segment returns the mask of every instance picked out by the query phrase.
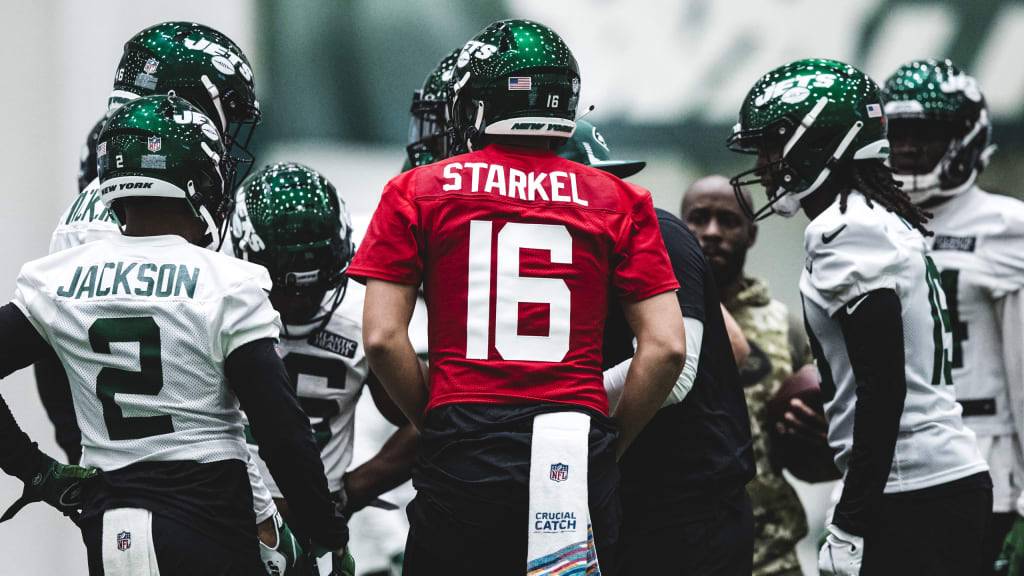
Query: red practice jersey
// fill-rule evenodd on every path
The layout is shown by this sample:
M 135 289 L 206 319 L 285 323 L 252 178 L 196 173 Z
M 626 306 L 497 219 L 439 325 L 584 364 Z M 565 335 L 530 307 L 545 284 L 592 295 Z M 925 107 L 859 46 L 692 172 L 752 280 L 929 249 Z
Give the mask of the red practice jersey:
M 428 314 L 431 393 L 428 408 L 451 403 L 522 403 L 555 402 L 585 406 L 607 414 L 608 407 L 601 369 L 603 332 L 610 296 L 635 302 L 678 287 L 666 253 L 649 192 L 633 187 L 605 172 L 557 157 L 549 151 L 492 145 L 484 149 L 406 172 L 390 181 L 347 274 L 360 281 L 370 278 L 410 284 L 424 283 Z

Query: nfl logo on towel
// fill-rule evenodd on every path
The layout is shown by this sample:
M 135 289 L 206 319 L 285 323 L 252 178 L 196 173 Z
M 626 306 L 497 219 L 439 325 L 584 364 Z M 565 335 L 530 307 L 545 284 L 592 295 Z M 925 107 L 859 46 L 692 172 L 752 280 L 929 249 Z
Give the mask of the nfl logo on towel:
M 154 152 L 160 151 L 162 146 L 161 142 L 161 138 L 158 136 L 150 136 L 147 141 L 147 146 L 149 151 Z
M 131 536 L 130 532 L 126 531 L 122 531 L 117 534 L 117 549 L 120 551 L 124 551 L 128 550 L 131 546 Z
M 532 90 L 532 82 L 531 77 L 508 77 L 508 90 Z
M 550 479 L 555 482 L 562 482 L 567 480 L 569 467 L 568 465 L 560 463 L 551 464 L 550 473 Z

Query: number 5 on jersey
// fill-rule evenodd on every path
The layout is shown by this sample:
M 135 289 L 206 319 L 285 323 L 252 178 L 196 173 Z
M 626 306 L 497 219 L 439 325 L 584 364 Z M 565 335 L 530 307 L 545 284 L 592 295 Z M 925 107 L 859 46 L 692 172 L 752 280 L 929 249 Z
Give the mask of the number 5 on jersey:
M 503 360 L 550 362 L 561 362 L 569 351 L 570 337 L 571 293 L 564 279 L 520 276 L 520 249 L 548 250 L 552 264 L 572 264 L 572 238 L 565 226 L 506 222 L 497 235 L 495 286 L 491 286 L 492 264 L 493 221 L 470 221 L 466 331 L 466 359 L 487 360 L 489 355 L 491 304 L 492 287 L 495 301 L 494 345 Z M 548 304 L 548 336 L 519 334 L 519 303 Z

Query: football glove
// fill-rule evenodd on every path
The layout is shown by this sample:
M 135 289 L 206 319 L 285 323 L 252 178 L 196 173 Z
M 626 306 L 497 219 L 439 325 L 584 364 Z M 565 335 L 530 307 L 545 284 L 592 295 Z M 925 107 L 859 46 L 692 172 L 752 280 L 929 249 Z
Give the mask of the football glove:
M 355 576 L 355 561 L 346 546 L 342 555 L 336 554 L 334 550 L 321 547 L 314 543 L 311 546 L 311 550 L 309 556 L 309 562 L 311 566 L 310 572 L 312 576 Z
M 1018 516 L 1014 524 L 1004 540 L 1003 546 L 1000 555 L 995 564 L 994 568 L 997 574 L 1004 574 L 1010 576 L 1024 576 L 1024 517 Z
M 0 518 L 0 523 L 12 518 L 25 506 L 33 502 L 42 501 L 48 503 L 73 521 L 77 522 L 84 498 L 84 493 L 90 486 L 99 481 L 100 471 L 96 468 L 62 464 L 41 452 L 38 467 L 30 479 L 26 480 L 23 494 Z
M 269 576 L 302 576 L 306 573 L 303 569 L 304 558 L 303 551 L 297 540 L 279 514 L 275 513 L 273 518 L 277 539 L 276 545 L 272 548 L 260 541 L 260 555 L 264 569 Z
M 858 576 L 861 568 L 864 542 L 862 537 L 853 535 L 832 524 L 827 527 L 827 533 L 824 543 L 819 550 L 818 565 L 821 574 L 839 576 Z

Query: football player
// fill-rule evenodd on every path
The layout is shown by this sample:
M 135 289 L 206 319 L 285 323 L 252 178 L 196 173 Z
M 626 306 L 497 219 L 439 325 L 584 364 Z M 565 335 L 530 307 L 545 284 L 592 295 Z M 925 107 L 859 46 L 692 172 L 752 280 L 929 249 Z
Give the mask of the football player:
M 427 76 L 421 89 L 414 92 L 410 113 L 409 143 L 407 147 L 407 165 L 405 169 L 426 165 L 464 152 L 455 141 L 446 137 L 446 110 L 447 100 L 446 89 L 453 73 L 462 47 L 460 46 L 443 58 L 431 73 Z
M 737 199 L 755 220 L 773 213 L 791 217 L 802 209 L 810 220 L 805 230 L 806 263 L 800 281 L 806 326 L 821 379 L 829 441 L 846 482 L 819 556 L 819 568 L 827 574 L 973 574 L 980 558 L 983 534 L 992 500 L 992 484 L 972 432 L 964 426 L 952 387 L 949 323 L 940 277 L 926 250 L 926 214 L 909 200 L 884 163 L 889 154 L 882 103 L 877 84 L 854 67 L 831 60 L 808 59 L 790 63 L 765 74 L 746 95 L 729 145 L 732 150 L 759 156 L 756 167 L 733 178 Z M 745 185 L 763 184 L 768 200 L 757 212 L 744 199 Z
M 101 198 L 125 232 L 25 264 L 19 277 L 14 301 L 3 308 L 0 335 L 4 342 L 3 375 L 29 364 L 51 346 L 67 370 L 83 436 L 83 465 L 103 471 L 84 486 L 72 487 L 53 461 L 38 452 L 4 407 L 0 414 L 5 441 L 3 470 L 26 481 L 25 501 L 43 498 L 65 508 L 64 497 L 81 492 L 81 526 L 88 551 L 90 574 L 253 574 L 261 571 L 239 403 L 245 407 L 264 458 L 290 500 L 292 521 L 319 546 L 343 553 L 347 537 L 345 521 L 331 500 L 308 421 L 298 404 L 276 348 L 280 320 L 265 295 L 271 284 L 265 269 L 216 254 L 230 203 L 224 192 L 223 158 L 227 150 L 213 121 L 182 98 L 153 95 L 124 104 L 108 121 L 97 144 Z
M 993 148 L 990 143 L 991 125 L 985 98 L 976 81 L 948 60 L 917 60 L 901 66 L 885 83 L 883 94 L 892 151 L 889 162 L 912 201 L 933 214 L 928 226 L 935 234 L 928 239 L 945 290 L 952 331 L 952 373 L 965 424 L 975 432 L 980 450 L 989 465 L 993 483 L 993 508 L 986 535 L 983 562 L 972 573 L 991 574 L 1004 539 L 1016 519 L 1015 507 L 1024 473 L 1019 431 L 1024 424 L 1022 377 L 1013 367 L 1019 364 L 1022 328 L 1019 304 L 1024 279 L 1024 203 L 1005 196 L 991 194 L 979 188 L 976 181 Z
M 505 20 L 490 25 L 462 48 L 448 86 L 449 134 L 470 152 L 414 169 L 394 178 L 387 186 L 348 275 L 367 284 L 363 332 L 369 362 L 396 403 L 423 434 L 413 476 L 418 495 L 409 506 L 410 529 L 403 574 L 521 574 L 527 569 L 592 565 L 600 558 L 604 574 L 613 574 L 618 517 L 615 460 L 663 402 L 681 370 L 685 354 L 683 322 L 671 290 L 677 287 L 657 227 L 651 199 L 606 173 L 558 158 L 550 149 L 572 135 L 579 88 L 578 66 L 562 38 L 543 25 L 524 20 Z M 604 319 L 611 292 L 619 296 L 638 338 L 638 348 L 617 410 L 618 442 L 602 384 L 600 354 Z M 407 330 L 421 280 L 424 284 L 430 331 L 430 383 L 424 382 Z M 550 448 L 533 442 L 538 426 L 552 434 L 556 423 L 566 425 L 568 437 L 582 440 L 567 452 L 572 464 L 546 459 L 531 467 L 531 457 Z M 535 558 L 537 539 L 556 538 L 563 531 L 575 554 Z M 575 486 L 588 493 L 582 503 L 554 486 Z M 535 509 L 549 497 L 558 501 L 549 509 Z
M 680 289 L 676 293 L 686 330 L 686 363 L 666 401 L 621 459 L 623 518 L 619 554 L 620 574 L 736 575 L 752 573 L 753 523 L 751 503 L 745 486 L 756 472 L 746 400 L 711 270 L 695 236 L 677 217 L 658 208 L 657 221 Z M 573 137 L 559 149 L 559 156 L 626 177 L 642 169 L 645 163 L 612 160 L 607 143 L 592 123 L 578 119 Z M 602 356 L 609 401 L 612 405 L 632 358 L 634 337 L 618 304 L 614 302 L 608 315 Z
M 360 510 L 383 493 L 409 479 L 417 434 L 390 399 L 368 367 L 362 343 L 363 285 L 348 282 L 346 271 L 355 252 L 351 220 L 344 201 L 331 182 L 319 172 L 297 163 L 281 163 L 266 167 L 249 177 L 238 190 L 230 230 L 233 255 L 268 268 L 273 285 L 270 298 L 284 325 L 280 348 L 283 361 L 296 388 L 301 405 L 311 421 L 332 493 L 348 513 Z M 352 457 L 355 406 L 366 384 L 380 412 L 399 428 L 375 457 L 347 474 Z M 254 445 L 250 441 L 250 448 L 266 483 L 283 514 L 287 516 L 287 504 Z
M 251 67 L 245 54 L 230 38 L 206 26 L 191 22 L 166 22 L 142 30 L 127 41 L 114 79 L 113 90 L 108 100 L 107 117 L 124 103 L 140 96 L 173 92 L 187 100 L 215 122 L 228 152 L 223 159 L 226 190 L 234 190 L 234 184 L 251 165 L 252 159 L 247 147 L 260 114 Z M 99 179 L 93 179 L 62 215 L 51 237 L 50 254 L 94 240 L 121 234 L 113 215 L 101 203 Z M 74 455 L 71 446 L 81 436 L 74 418 L 66 373 L 54 356 L 38 361 L 35 368 L 39 387 L 48 391 L 43 400 L 57 433 L 70 457 Z M 299 550 L 280 545 L 291 541 L 290 533 L 278 517 L 270 493 L 262 484 L 255 463 L 250 463 L 259 532 L 264 559 L 279 570 L 298 561 Z

